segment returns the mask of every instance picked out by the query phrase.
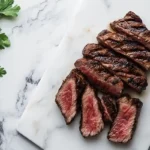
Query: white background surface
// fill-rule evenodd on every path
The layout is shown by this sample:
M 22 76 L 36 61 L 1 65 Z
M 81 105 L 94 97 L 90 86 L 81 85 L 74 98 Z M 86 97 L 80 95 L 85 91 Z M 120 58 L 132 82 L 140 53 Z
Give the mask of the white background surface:
M 9 35 L 12 44 L 10 48 L 0 51 L 0 65 L 4 67 L 8 73 L 4 78 L 0 79 L 0 150 L 40 150 L 36 147 L 17 133 L 16 128 L 18 121 L 22 114 L 28 102 L 32 92 L 34 91 L 45 70 L 49 65 L 49 59 L 53 57 L 52 52 L 57 53 L 57 49 L 62 38 L 66 31 L 68 26 L 68 22 L 72 21 L 72 14 L 75 7 L 79 0 L 16 0 L 15 2 L 20 5 L 22 9 L 20 13 L 18 18 L 13 21 L 7 20 L 1 20 L 0 26 L 3 30 L 3 31 Z M 141 14 L 143 20 L 150 28 L 149 9 L 150 5 L 148 0 L 131 0 L 126 3 L 126 0 L 100 0 L 104 5 L 105 8 L 111 19 L 114 19 L 117 15 L 122 16 L 126 13 L 126 9 L 132 10 L 132 5 L 136 9 L 137 13 Z M 150 113 L 147 111 L 142 114 L 140 125 L 141 129 L 145 129 L 139 137 L 143 139 L 138 141 L 134 147 L 132 147 L 132 150 L 148 150 L 148 146 L 150 145 L 150 134 L 147 130 L 150 124 L 149 117 Z M 149 90 L 143 93 L 142 99 L 144 102 L 143 110 L 149 110 L 148 96 Z M 92 149 L 91 145 L 98 143 L 99 139 L 95 139 L 91 141 L 87 140 L 83 141 L 85 144 L 85 149 Z M 78 134 L 78 132 L 72 132 L 71 130 L 71 135 L 67 137 L 64 136 L 64 142 L 73 137 L 74 134 Z M 59 117 L 61 123 L 65 123 L 58 110 L 56 116 Z M 50 148 L 47 149 L 52 149 L 55 144 L 60 145 L 54 139 Z M 103 14 L 97 14 L 97 19 L 101 19 L 103 21 Z M 74 129 L 78 131 L 78 126 L 73 125 Z M 138 145 L 143 141 L 142 148 Z M 57 132 L 58 136 L 60 134 L 59 129 Z M 71 145 L 68 149 L 72 149 L 72 142 Z M 79 142 L 84 139 L 80 137 Z M 142 122 L 144 121 L 148 122 L 145 124 Z M 72 129 L 67 127 L 69 131 Z M 118 146 L 118 150 L 120 150 L 120 146 Z M 139 5 L 137 1 L 141 3 Z M 79 122 L 76 120 L 76 124 Z M 106 138 L 104 142 L 107 142 Z M 60 146 L 59 149 L 63 149 Z M 76 150 L 78 149 L 74 147 Z
M 71 126 L 66 126 L 63 118 L 61 114 L 54 101 L 56 93 L 62 82 L 62 81 L 66 76 L 73 66 L 73 64 L 76 59 L 81 57 L 82 50 L 85 45 L 90 42 L 96 42 L 96 35 L 102 30 L 108 27 L 109 22 L 117 18 L 121 18 L 130 10 L 134 11 L 141 16 L 144 21 L 149 28 L 150 26 L 150 20 L 147 15 L 149 11 L 150 1 L 146 0 L 134 0 L 122 1 L 118 0 L 114 1 L 92 0 L 88 1 L 84 0 L 83 3 L 69 29 L 70 29 L 67 35 L 59 47 L 57 53 L 52 54 L 57 54 L 55 59 L 50 59 L 48 64 L 49 68 L 47 72 L 44 75 L 35 93 L 31 99 L 19 123 L 18 129 L 21 133 L 41 147 L 45 149 L 56 150 L 60 149 L 65 150 L 77 150 L 93 150 L 93 149 L 97 150 L 101 149 L 110 150 L 148 150 L 150 142 L 150 130 L 149 126 L 150 122 L 150 118 L 149 116 L 150 112 L 149 107 L 150 107 L 149 94 L 149 85 L 146 91 L 144 91 L 142 95 L 137 95 L 132 92 L 132 96 L 139 97 L 144 103 L 140 119 L 137 130 L 131 143 L 124 145 L 117 145 L 113 144 L 106 139 L 107 134 L 108 130 L 106 128 L 97 138 L 89 139 L 84 139 L 81 135 L 79 131 L 79 116 L 75 120 Z
M 21 136 L 16 132 L 16 127 L 19 119 L 25 107 L 32 92 L 35 88 L 49 64 L 48 64 L 52 51 L 56 51 L 59 44 L 67 29 L 68 24 L 72 17 L 72 14 L 78 0 L 74 1 L 66 0 L 15 0 L 15 3 L 19 4 L 22 8 L 18 18 L 12 21 L 5 19 L 0 20 L 0 26 L 3 30 L 9 37 L 11 41 L 11 47 L 0 52 L 0 65 L 4 67 L 8 72 L 6 76 L 0 79 L 0 150 L 38 150 L 38 148 L 36 147 Z

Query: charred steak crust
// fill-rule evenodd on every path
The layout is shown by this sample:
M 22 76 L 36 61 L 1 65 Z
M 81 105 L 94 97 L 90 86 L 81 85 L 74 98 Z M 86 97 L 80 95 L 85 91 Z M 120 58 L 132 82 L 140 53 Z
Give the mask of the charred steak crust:
M 103 118 L 105 123 L 112 123 L 116 117 L 117 115 L 117 111 L 118 113 L 117 109 L 116 98 L 111 97 L 113 96 L 107 95 L 103 95 L 101 99 L 101 101 L 100 105 L 102 109 Z
M 111 23 L 110 25 L 112 28 L 112 29 L 125 34 L 132 37 L 134 39 L 139 42 L 145 46 L 149 49 L 150 49 L 150 32 L 142 21 L 140 17 L 135 14 L 135 13 L 131 11 L 127 13 L 123 19 L 120 19 Z
M 99 62 L 94 60 L 83 58 L 82 59 L 78 59 L 75 63 L 75 67 L 82 72 L 89 82 L 98 89 L 105 93 L 108 93 L 115 96 L 120 96 L 124 88 L 123 83 L 118 77 L 113 75 L 106 70 Z
M 100 64 L 104 67 L 110 72 L 117 76 L 124 81 L 128 85 L 134 89 L 138 92 L 142 92 L 142 90 L 145 90 L 147 85 L 147 80 L 145 74 L 145 72 L 135 64 L 134 64 L 126 58 L 118 56 L 116 53 L 109 49 L 102 46 L 101 45 L 92 43 L 85 46 L 85 47 L 83 50 L 83 55 L 88 58 L 91 58 L 95 60 L 100 62 Z
M 91 85 L 87 84 L 87 85 L 82 96 L 82 100 L 81 107 L 82 109 L 81 114 L 80 127 L 80 131 L 83 137 L 90 137 L 98 135 L 103 129 L 104 127 L 104 123 L 102 117 L 101 108 L 99 106 L 100 99 L 98 98 L 97 93 L 93 87 Z
M 78 111 L 79 107 L 81 104 L 80 100 L 83 92 L 86 85 L 86 81 L 85 81 L 83 76 L 82 75 L 79 70 L 75 69 L 73 69 L 63 82 L 57 93 L 55 101 L 60 109 L 62 114 L 63 115 L 66 122 L 66 124 L 70 124 L 74 119 Z M 74 97 L 74 102 L 73 100 Z M 70 95 L 71 93 L 71 97 Z M 71 88 L 73 89 L 70 89 Z M 67 106 L 68 105 L 70 106 Z
M 136 129 L 137 124 L 141 109 L 143 105 L 143 104 L 140 100 L 136 98 L 131 98 L 128 94 L 124 95 L 117 100 L 118 108 L 118 112 L 117 116 L 114 121 L 112 125 L 108 134 L 108 139 L 113 142 L 120 143 L 126 143 L 130 141 L 131 140 Z
M 97 39 L 99 42 L 100 43 L 109 48 L 110 48 L 116 52 L 123 55 L 127 57 L 133 61 L 137 63 L 143 68 L 146 70 L 149 70 L 150 68 L 150 52 L 142 45 L 138 42 L 125 35 L 108 31 L 109 30 L 104 30 L 98 34 Z

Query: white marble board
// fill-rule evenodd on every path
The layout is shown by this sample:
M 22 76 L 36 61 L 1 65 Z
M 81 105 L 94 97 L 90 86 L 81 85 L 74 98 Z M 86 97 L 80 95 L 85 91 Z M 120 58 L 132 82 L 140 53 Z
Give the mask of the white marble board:
M 98 137 L 89 139 L 84 139 L 81 135 L 79 131 L 79 125 L 80 115 L 75 119 L 73 123 L 69 126 L 66 125 L 62 116 L 55 102 L 55 96 L 63 80 L 74 66 L 74 61 L 82 56 L 82 50 L 85 45 L 90 42 L 96 42 L 96 37 L 98 33 L 102 30 L 107 28 L 110 21 L 123 17 L 130 9 L 141 16 L 145 24 L 150 28 L 150 21 L 149 14 L 150 0 L 129 0 L 123 1 L 117 0 L 112 2 L 111 10 L 108 5 L 104 5 L 101 0 L 83 0 L 78 6 L 76 15 L 75 15 L 68 31 L 66 35 L 62 41 L 59 47 L 58 53 L 52 54 L 54 58 L 49 60 L 49 67 L 45 73 L 36 90 L 32 96 L 29 103 L 20 120 L 17 129 L 19 132 L 37 145 L 44 149 L 57 150 L 61 149 L 64 150 L 98 150 L 102 149 L 109 150 L 148 150 L 150 143 L 150 99 L 149 101 L 150 96 L 149 92 L 150 88 L 148 85 L 146 92 L 145 90 L 142 95 L 137 95 L 133 92 L 132 95 L 140 98 L 144 103 L 139 122 L 136 132 L 133 139 L 129 144 L 123 145 L 118 144 L 118 145 L 110 143 L 106 138 L 108 130 L 109 129 L 105 129 Z M 147 79 L 150 80 L 150 77 Z

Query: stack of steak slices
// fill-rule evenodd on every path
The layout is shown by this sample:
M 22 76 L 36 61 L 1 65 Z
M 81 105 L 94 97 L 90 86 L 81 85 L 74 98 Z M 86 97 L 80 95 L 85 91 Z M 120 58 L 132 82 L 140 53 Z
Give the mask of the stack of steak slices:
M 142 106 L 142 102 L 136 98 L 132 98 L 128 95 L 123 93 L 124 88 L 128 87 L 134 90 L 138 93 L 140 93 L 145 90 L 148 84 L 147 83 L 146 71 L 150 70 L 150 32 L 143 23 L 139 16 L 132 12 L 129 12 L 124 18 L 117 21 L 112 22 L 111 25 L 112 29 L 116 32 L 113 32 L 106 30 L 101 31 L 97 36 L 98 44 L 95 43 L 87 44 L 84 48 L 82 52 L 84 57 L 79 59 L 75 62 L 75 68 L 71 72 L 65 79 L 56 96 L 56 101 L 65 119 L 66 124 L 70 124 L 77 114 L 81 108 L 81 112 L 80 131 L 84 138 L 85 137 L 94 136 L 100 133 L 106 124 L 110 126 L 110 130 L 108 134 L 108 139 L 113 142 L 120 143 L 126 143 L 132 139 L 138 120 Z M 98 96 L 98 92 L 105 93 L 100 99 Z
M 138 92 L 141 92 L 146 88 L 147 84 L 147 80 L 145 74 L 145 72 L 139 67 L 135 64 L 130 61 L 126 58 L 118 55 L 110 49 L 104 47 L 98 44 L 89 44 L 87 45 L 86 45 L 83 51 L 83 54 L 85 57 L 92 58 L 97 61 L 110 72 L 115 75 L 117 76 L 128 85 L 132 88 Z
M 123 55 L 129 58 L 130 59 L 134 62 L 140 65 L 143 69 L 148 70 L 150 69 L 150 51 L 141 44 L 138 42 L 137 42 L 131 38 L 119 33 L 111 32 L 107 30 L 103 30 L 97 37 L 97 39 L 99 42 L 100 43 L 106 47 L 107 47 L 114 50 L 115 52 Z

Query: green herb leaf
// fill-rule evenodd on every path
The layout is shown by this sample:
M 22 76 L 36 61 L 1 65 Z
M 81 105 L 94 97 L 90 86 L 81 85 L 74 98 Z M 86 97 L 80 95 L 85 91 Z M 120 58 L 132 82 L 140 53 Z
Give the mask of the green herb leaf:
M 0 0 L 0 14 L 2 18 L 2 16 L 11 17 L 17 17 L 18 15 L 19 9 L 20 11 L 20 6 L 17 5 L 13 6 L 12 6 L 14 2 L 14 0 Z
M 6 73 L 7 75 L 7 73 L 4 68 L 0 67 L 0 77 L 3 77 Z
M 1 33 L 0 36 L 0 49 L 4 49 L 5 47 L 9 47 L 10 46 L 10 42 L 8 38 L 5 34 L 6 33 Z

